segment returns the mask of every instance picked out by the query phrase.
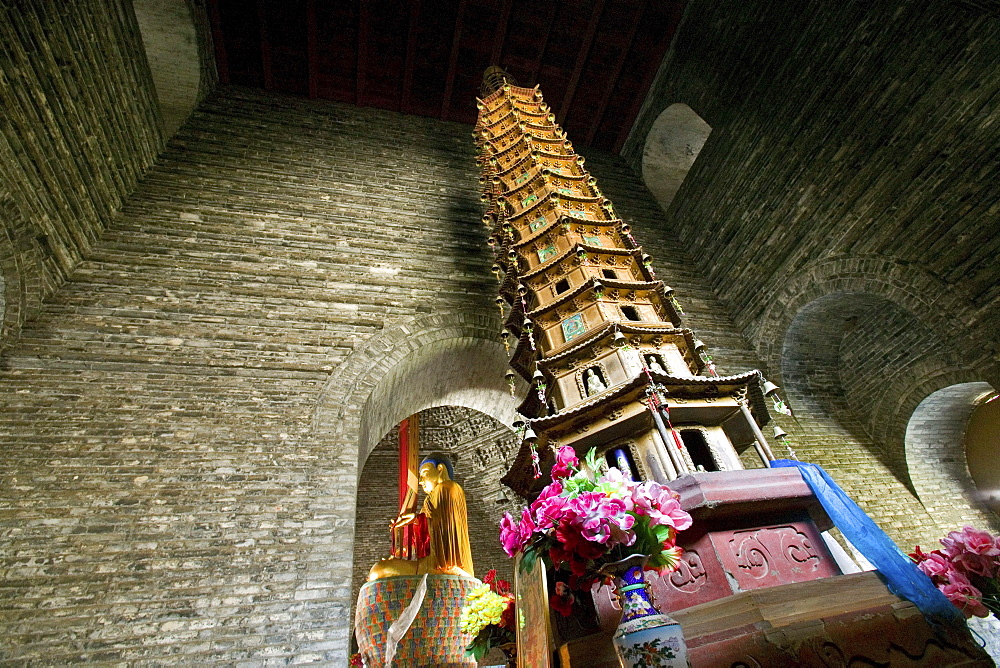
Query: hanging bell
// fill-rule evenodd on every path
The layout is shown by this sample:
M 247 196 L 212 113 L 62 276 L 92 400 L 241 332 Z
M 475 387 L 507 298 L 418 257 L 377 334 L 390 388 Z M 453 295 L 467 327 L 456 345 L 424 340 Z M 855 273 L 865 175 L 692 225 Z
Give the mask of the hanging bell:
M 603 294 L 604 285 L 600 281 L 595 278 L 593 284 L 593 291 L 596 297 L 600 298 Z
M 581 247 L 577 249 L 576 253 L 577 257 L 581 260 L 585 260 L 587 256 L 587 250 Z
M 631 233 L 631 229 L 629 225 L 627 224 L 622 224 L 621 227 L 621 232 L 626 235 L 628 235 Z
M 787 433 L 779 426 L 775 424 L 773 431 L 774 438 L 780 441 L 781 440 L 787 437 Z
M 517 420 L 512 423 L 512 427 L 516 432 L 520 432 L 525 426 L 525 421 L 521 420 Z
M 508 258 L 511 262 L 515 262 L 518 258 L 518 256 L 517 252 L 512 249 L 508 251 Z
M 764 379 L 762 389 L 765 396 L 769 396 L 773 394 L 779 390 L 779 386 L 776 385 L 768 380 Z
M 675 292 L 673 288 L 667 285 L 664 285 L 663 288 L 664 295 L 669 298 L 669 297 L 673 296 Z
M 708 347 L 703 341 L 699 339 L 694 339 L 694 347 L 695 351 L 700 352 L 704 351 Z
M 523 441 L 529 445 L 533 445 L 537 441 L 538 437 L 529 424 L 526 429 L 523 437 Z
M 652 264 L 652 257 L 649 255 L 644 253 L 641 257 L 641 260 L 644 265 L 648 266 Z
M 536 369 L 532 377 L 532 382 L 537 384 L 538 383 L 544 383 L 545 379 L 544 374 L 538 369 Z
M 518 283 L 517 287 L 517 291 L 518 295 L 523 296 L 524 296 L 528 293 L 528 289 L 526 287 L 523 283 Z
M 616 348 L 622 348 L 629 344 L 626 338 L 620 331 L 616 329 L 612 341 L 612 346 Z

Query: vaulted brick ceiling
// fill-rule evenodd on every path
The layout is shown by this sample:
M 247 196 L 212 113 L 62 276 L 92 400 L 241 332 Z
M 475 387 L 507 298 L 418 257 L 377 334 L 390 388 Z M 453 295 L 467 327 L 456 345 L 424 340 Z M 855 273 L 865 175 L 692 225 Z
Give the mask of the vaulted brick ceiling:
M 499 63 L 523 85 L 541 84 L 545 98 L 575 142 L 617 152 L 625 140 L 681 18 L 686 0 L 256 0 L 208 0 L 219 75 L 223 82 L 473 124 L 476 117 L 475 101 L 484 68 Z

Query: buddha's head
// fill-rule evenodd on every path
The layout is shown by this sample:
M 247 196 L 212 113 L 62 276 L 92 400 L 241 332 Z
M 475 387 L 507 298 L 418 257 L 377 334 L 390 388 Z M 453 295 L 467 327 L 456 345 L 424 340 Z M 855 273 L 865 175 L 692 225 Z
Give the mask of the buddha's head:
M 432 453 L 424 458 L 421 462 L 418 473 L 419 479 L 419 484 L 425 493 L 429 493 L 435 488 L 443 482 L 449 480 L 453 477 L 453 469 L 451 461 L 449 457 L 441 453 Z

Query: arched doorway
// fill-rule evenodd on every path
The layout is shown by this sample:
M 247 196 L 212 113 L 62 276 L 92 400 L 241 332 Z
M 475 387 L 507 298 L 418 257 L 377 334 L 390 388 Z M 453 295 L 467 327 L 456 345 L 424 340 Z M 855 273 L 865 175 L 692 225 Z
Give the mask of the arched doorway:
M 663 209 L 667 210 L 713 129 L 686 104 L 676 103 L 664 109 L 654 123 L 647 136 L 642 159 L 642 175 L 644 181 Z
M 991 417 L 995 420 L 999 415 L 996 402 L 991 406 L 983 405 L 986 400 L 996 395 L 994 388 L 984 381 L 951 385 L 927 395 L 912 413 L 906 428 L 906 458 L 911 479 L 918 496 L 929 513 L 937 519 L 943 534 L 968 524 L 992 531 L 1000 529 L 998 517 L 989 511 L 982 490 L 992 481 L 994 492 L 1000 468 L 997 464 L 996 435 L 994 431 L 990 450 Z M 967 433 L 972 415 L 982 404 L 987 410 L 981 416 L 975 433 Z M 978 487 L 971 472 L 974 467 L 982 479 L 984 487 Z M 966 455 L 967 436 L 973 436 L 970 460 Z

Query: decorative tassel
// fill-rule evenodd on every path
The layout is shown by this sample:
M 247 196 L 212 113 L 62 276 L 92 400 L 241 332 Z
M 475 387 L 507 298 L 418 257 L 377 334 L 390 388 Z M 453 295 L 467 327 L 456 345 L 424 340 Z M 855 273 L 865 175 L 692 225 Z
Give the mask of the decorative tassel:
M 684 315 L 684 311 L 679 302 L 672 294 L 669 298 L 672 305 L 679 315 Z M 652 269 L 651 272 L 652 274 Z
M 531 350 L 534 351 L 536 350 L 536 346 L 535 341 L 533 335 L 533 325 L 529 319 L 525 321 L 524 329 L 527 334 Z
M 531 453 L 531 457 L 533 470 L 533 478 L 537 479 L 541 477 L 540 460 L 539 454 L 536 448 L 532 447 Z
M 716 377 L 718 376 L 715 365 L 711 356 L 703 350 L 700 354 L 703 361 L 706 365 L 708 369 L 711 376 Z
M 773 406 L 776 411 L 786 415 L 790 417 L 794 417 L 790 408 L 775 394 L 771 396 L 772 400 Z

